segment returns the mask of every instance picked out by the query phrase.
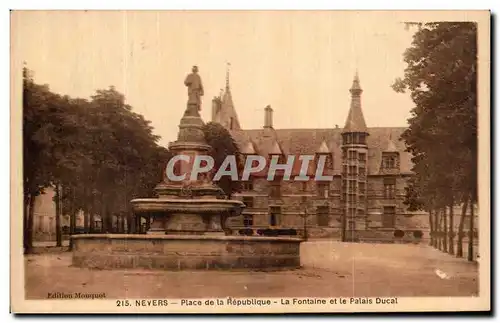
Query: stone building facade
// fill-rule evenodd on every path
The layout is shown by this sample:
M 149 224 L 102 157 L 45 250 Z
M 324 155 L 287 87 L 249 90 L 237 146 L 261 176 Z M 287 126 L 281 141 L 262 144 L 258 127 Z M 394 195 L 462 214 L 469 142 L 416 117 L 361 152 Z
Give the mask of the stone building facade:
M 282 156 L 284 161 L 289 155 L 314 155 L 314 162 L 318 161 L 320 156 L 326 156 L 324 175 L 333 175 L 333 180 L 327 182 L 266 180 L 266 170 L 243 183 L 243 190 L 234 196 L 248 205 L 242 216 L 230 219 L 228 225 L 235 232 L 242 228 L 293 228 L 302 232 L 306 230 L 309 237 L 324 237 L 339 238 L 344 227 L 347 240 L 380 240 L 393 239 L 395 230 L 405 231 L 405 238 L 413 240 L 415 231 L 422 231 L 424 238 L 428 238 L 428 214 L 421 212 L 409 212 L 403 203 L 406 183 L 411 176 L 411 156 L 405 149 L 405 143 L 399 139 L 405 128 L 397 127 L 367 127 L 361 106 L 362 89 L 357 74 L 350 89 L 351 101 L 349 113 L 344 127 L 329 129 L 275 129 L 273 125 L 273 109 L 268 105 L 264 110 L 264 124 L 262 129 L 241 129 L 227 77 L 225 91 L 212 100 L 212 121 L 220 123 L 229 130 L 244 155 L 260 155 L 270 160 L 274 155 Z M 293 164 L 292 178 L 300 172 L 300 165 Z

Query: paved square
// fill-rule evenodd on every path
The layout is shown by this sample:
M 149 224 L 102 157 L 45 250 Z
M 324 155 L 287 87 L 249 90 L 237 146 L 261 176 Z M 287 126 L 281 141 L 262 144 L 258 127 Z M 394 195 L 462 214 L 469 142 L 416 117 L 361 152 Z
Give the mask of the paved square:
M 46 299 L 49 293 L 106 293 L 107 298 L 197 298 L 220 297 L 348 297 L 459 296 L 478 296 L 478 264 L 454 257 L 424 245 L 388 244 L 355 244 L 330 241 L 311 241 L 301 245 L 301 259 L 304 269 L 281 271 L 187 271 L 173 272 L 142 270 L 93 270 L 71 267 L 71 252 L 30 255 L 25 257 L 26 299 Z

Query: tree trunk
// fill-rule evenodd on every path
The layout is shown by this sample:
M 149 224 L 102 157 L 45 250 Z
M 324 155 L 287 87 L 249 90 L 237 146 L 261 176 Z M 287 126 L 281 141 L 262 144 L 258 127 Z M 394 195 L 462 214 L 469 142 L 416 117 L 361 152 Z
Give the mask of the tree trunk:
M 62 244 L 62 239 L 61 220 L 61 216 L 62 216 L 61 212 L 62 208 L 61 195 L 62 194 L 60 185 L 56 183 L 56 189 L 55 204 L 56 210 L 55 214 L 56 220 L 55 218 L 56 226 L 55 230 L 56 232 L 56 246 L 61 248 Z
M 448 243 L 447 239 L 448 237 L 447 216 L 446 207 L 444 207 L 442 208 L 443 216 L 443 220 L 444 218 L 443 225 L 443 250 L 444 252 L 448 252 Z
M 102 233 L 109 233 L 111 228 L 110 221 L 111 221 L 105 202 L 104 194 L 102 195 L 101 196 L 101 223 Z
M 450 212 L 449 213 L 450 218 L 449 223 L 449 227 L 448 234 L 449 238 L 448 247 L 448 253 L 453 255 L 454 253 L 454 208 L 454 204 L 452 201 L 449 207 Z
M 113 217 L 109 209 L 106 206 L 105 211 L 106 233 L 112 233 L 113 231 Z
M 142 228 L 142 218 L 144 218 L 140 215 L 137 215 L 136 218 L 136 232 L 139 233 L 143 233 Z
M 458 229 L 457 248 L 457 254 L 456 252 L 457 257 L 463 257 L 463 244 L 464 230 L 465 220 L 468 204 L 468 199 L 466 196 L 463 201 L 462 210 Z
M 95 215 L 91 212 L 89 214 L 89 233 L 94 233 L 95 229 L 94 224 Z
M 35 196 L 32 194 L 30 194 L 28 205 L 28 210 L 26 222 L 25 235 L 25 239 L 26 246 L 25 253 L 31 253 L 33 250 L 33 232 L 34 214 Z
M 438 213 L 436 209 L 432 210 L 434 225 L 434 243 L 433 247 L 437 249 L 438 248 L 438 244 L 439 238 L 438 234 L 439 229 L 438 224 Z
M 88 197 L 90 194 L 89 190 L 86 186 L 84 189 L 84 197 L 87 201 L 83 204 L 82 213 L 83 211 L 84 229 L 84 233 L 88 234 L 89 232 L 90 234 L 90 219 L 91 209 L 91 205 L 88 201 Z
M 438 249 L 441 250 L 443 249 L 443 233 L 442 229 L 443 217 L 440 209 L 436 209 L 436 214 L 438 218 L 436 221 L 437 221 L 438 235 Z
M 28 235 L 28 223 L 29 213 L 30 195 L 25 192 L 24 198 L 24 202 L 23 223 L 23 242 L 24 252 L 25 254 L 29 252 L 30 246 L 29 248 Z
M 73 205 L 70 216 L 70 228 L 69 247 L 70 252 L 73 248 L 73 237 L 76 232 L 75 227 L 76 229 L 76 218 L 77 212 Z M 75 201 L 71 202 L 74 203 L 74 202 Z
M 33 248 L 33 231 L 34 221 L 35 201 L 35 196 L 34 198 L 32 194 L 32 198 L 30 198 L 29 209 L 28 228 L 28 248 L 31 252 Z
M 434 231 L 433 214 L 431 209 L 429 212 L 429 218 L 430 236 L 429 245 L 432 246 L 434 246 L 435 237 L 434 236 Z
M 122 214 L 120 217 L 120 231 L 121 233 L 125 233 L 125 226 L 126 216 Z
M 127 233 L 131 234 L 135 232 L 136 232 L 136 227 L 135 229 L 136 222 L 134 218 L 133 213 L 129 211 L 127 214 Z
M 471 201 L 470 205 L 469 203 L 470 210 L 469 229 L 469 234 L 468 253 L 468 261 L 474 261 L 473 253 L 474 233 L 474 203 Z
M 84 231 L 85 233 L 89 233 L 89 214 L 88 210 L 84 210 L 83 212 L 84 222 Z

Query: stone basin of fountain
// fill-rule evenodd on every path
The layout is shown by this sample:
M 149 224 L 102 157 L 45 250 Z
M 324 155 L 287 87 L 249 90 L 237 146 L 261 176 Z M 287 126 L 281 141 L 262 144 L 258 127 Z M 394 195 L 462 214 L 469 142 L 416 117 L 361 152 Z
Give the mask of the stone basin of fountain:
M 227 236 L 225 230 L 226 218 L 240 215 L 245 206 L 241 201 L 222 198 L 226 195 L 211 179 L 208 174 L 193 180 L 172 183 L 167 177 L 155 188 L 158 198 L 140 198 L 132 200 L 131 204 L 136 216 L 147 214 L 153 220 L 147 234 L 85 234 L 72 236 L 73 242 L 73 265 L 79 267 L 107 269 L 124 268 L 137 268 L 175 270 L 210 269 L 271 269 L 296 268 L 300 266 L 300 243 L 303 239 L 283 237 Z M 190 96 L 186 110 L 179 126 L 178 140 L 170 144 L 169 149 L 174 153 L 193 157 L 202 154 L 207 154 L 211 148 L 206 142 L 202 128 L 204 124 L 199 114 L 199 101 Z M 190 178 L 192 165 L 182 163 L 178 171 Z
M 205 270 L 222 269 L 283 269 L 296 268 L 300 266 L 299 249 L 301 239 L 293 238 L 266 237 L 179 235 L 113 234 L 88 234 L 74 236 L 73 266 L 101 269 L 133 268 L 175 270 L 201 269 Z

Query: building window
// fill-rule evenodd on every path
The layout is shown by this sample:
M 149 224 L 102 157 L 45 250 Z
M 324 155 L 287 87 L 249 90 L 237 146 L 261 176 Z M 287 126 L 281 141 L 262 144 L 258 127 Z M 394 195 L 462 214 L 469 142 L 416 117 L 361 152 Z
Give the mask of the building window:
M 244 215 L 243 218 L 243 224 L 245 227 L 249 227 L 253 226 L 253 215 Z
M 395 161 L 394 157 L 390 156 L 384 159 L 384 164 L 385 162 L 384 168 L 388 169 L 392 169 L 395 168 Z
M 321 198 L 328 198 L 329 194 L 329 183 L 325 183 L 319 182 L 317 184 L 317 196 Z
M 243 197 L 243 202 L 246 206 L 247 210 L 248 208 L 252 208 L 254 207 L 253 203 L 254 201 L 253 197 Z
M 242 184 L 242 189 L 245 191 L 252 191 L 254 189 L 253 184 L 253 179 L 249 178 L 249 180 L 247 181 L 243 181 Z
M 269 192 L 271 197 L 278 198 L 281 196 L 281 181 L 279 180 L 275 180 L 268 183 L 270 183 L 270 192 Z
M 387 178 L 385 179 L 384 180 L 384 198 L 387 199 L 394 199 L 395 197 L 395 193 L 396 183 L 394 178 Z
M 345 192 L 353 194 L 357 192 L 357 181 L 355 180 L 345 180 L 343 183 L 343 187 L 342 187 L 344 191 Z
M 364 144 L 362 145 L 366 144 L 366 134 L 360 133 L 358 133 L 358 143 L 360 144 Z
M 317 153 L 315 159 L 315 164 L 318 165 L 319 165 L 319 160 L 321 156 L 325 156 L 324 166 L 324 170 L 329 170 L 333 169 L 333 159 L 331 154 L 321 153 Z
M 398 155 L 394 153 L 383 153 L 382 168 L 390 170 L 396 169 L 398 166 Z
M 232 130 L 233 130 L 234 124 L 234 118 L 232 117 L 230 117 L 229 124 L 229 129 Z
M 271 207 L 270 210 L 270 215 L 269 222 L 270 226 L 277 226 L 278 224 L 281 213 L 281 208 L 279 207 Z
M 317 222 L 319 226 L 328 226 L 329 224 L 329 207 L 327 206 L 318 206 L 317 209 Z
M 349 150 L 348 155 L 348 159 L 352 160 L 356 160 L 357 158 L 357 156 L 356 151 L 353 150 Z
M 393 206 L 385 206 L 383 210 L 382 226 L 386 228 L 394 228 L 395 226 L 395 207 Z

